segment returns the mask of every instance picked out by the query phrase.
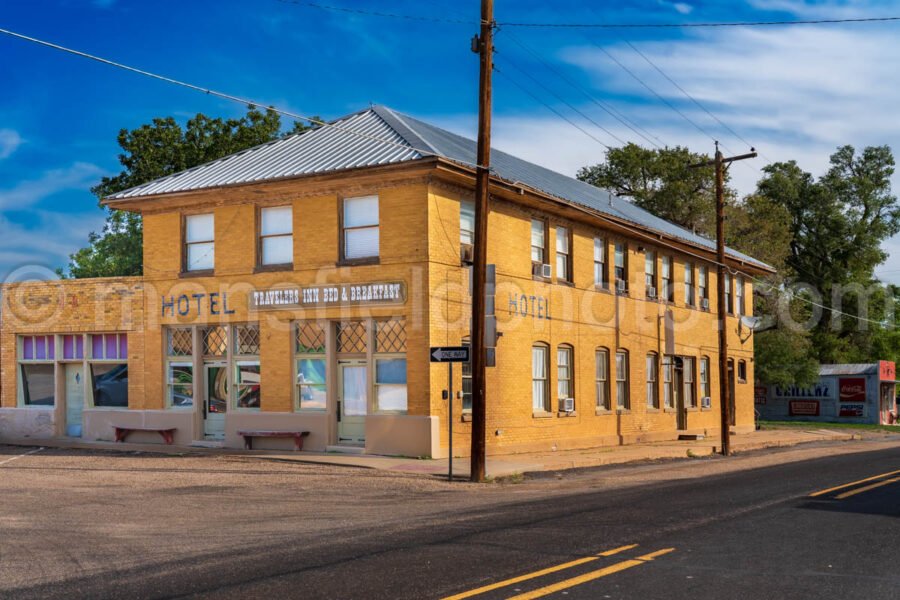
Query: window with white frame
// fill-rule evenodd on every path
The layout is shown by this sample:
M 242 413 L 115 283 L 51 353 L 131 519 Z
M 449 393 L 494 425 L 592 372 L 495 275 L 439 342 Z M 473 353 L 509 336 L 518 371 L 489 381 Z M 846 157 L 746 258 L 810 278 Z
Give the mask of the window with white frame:
M 533 263 L 537 263 L 544 264 L 546 251 L 546 225 L 545 221 L 538 219 L 531 219 L 531 259 Z
M 698 269 L 698 298 L 702 306 L 704 300 L 708 302 L 709 297 L 708 292 L 708 266 L 701 265 Z
M 343 200 L 343 214 L 342 255 L 345 260 L 372 259 L 379 257 L 379 201 L 378 196 L 365 196 L 367 197 L 347 198 Z
M 558 280 L 570 282 L 572 280 L 571 265 L 571 246 L 570 231 L 567 227 L 558 226 L 556 229 L 556 275 Z
M 90 351 L 89 364 L 93 406 L 103 408 L 128 408 L 128 368 L 127 359 L 128 351 L 127 334 L 122 333 L 116 334 L 90 334 Z M 64 355 L 68 354 L 70 343 L 67 336 L 63 336 L 63 351 Z M 73 343 L 76 357 L 78 353 L 78 342 L 82 336 L 77 336 Z
M 568 345 L 560 345 L 557 350 L 557 379 L 558 399 L 562 400 L 574 397 L 573 366 L 573 348 Z
M 261 375 L 259 353 L 260 337 L 258 324 L 241 324 L 233 326 L 234 395 L 236 408 L 258 410 L 261 402 Z
M 708 398 L 711 396 L 710 391 L 710 358 L 703 356 L 700 360 L 700 389 L 701 397 Z
M 296 324 L 295 348 L 297 397 L 297 408 L 302 411 L 325 411 L 327 402 L 326 323 L 318 321 L 301 321 Z
M 729 315 L 734 313 L 733 299 L 732 288 L 732 279 L 730 273 L 725 273 L 724 279 L 725 295 L 725 300 L 726 310 Z
M 407 348 L 405 319 L 401 318 L 374 321 L 375 335 L 375 375 L 374 379 L 375 389 L 374 400 L 376 412 L 389 413 L 406 413 L 408 409 L 407 374 L 407 363 L 406 354 Z
M 742 276 L 737 276 L 735 282 L 736 290 L 737 310 L 737 314 L 741 316 L 746 314 L 745 300 L 744 293 L 744 280 Z
M 648 298 L 657 298 L 657 277 L 656 254 L 653 250 L 645 250 L 645 293 Z
M 622 285 L 622 292 L 627 293 L 628 289 L 627 256 L 627 245 L 622 242 L 616 242 L 614 249 L 614 270 L 616 286 L 617 291 L 619 291 L 619 286 Z
M 629 374 L 628 355 L 626 350 L 618 350 L 616 353 L 616 396 L 617 408 L 624 410 L 630 408 L 629 385 Z
M 185 230 L 184 270 L 189 272 L 196 271 L 208 271 L 214 269 L 215 247 L 214 216 L 211 212 L 207 214 L 189 215 L 185 216 L 184 232 Z
M 674 407 L 676 389 L 674 385 L 674 358 L 670 355 L 664 355 L 663 360 L 663 377 L 664 399 L 664 407 L 669 409 Z
M 684 269 L 684 284 L 685 302 L 687 306 L 695 306 L 694 272 L 694 266 L 692 262 L 685 262 Z
M 460 202 L 460 243 L 474 246 L 475 212 L 475 207 L 473 202 L 465 201 Z
M 611 408 L 609 389 L 609 351 L 604 348 L 598 348 L 595 353 L 595 376 L 596 398 L 596 408 L 603 410 L 610 410 Z
M 193 408 L 194 398 L 193 335 L 192 329 L 183 327 L 166 328 L 166 393 L 167 405 L 172 408 Z
M 19 337 L 18 342 L 19 392 L 21 403 L 26 406 L 55 406 L 55 360 L 56 356 L 55 335 L 27 335 Z
M 695 364 L 694 358 L 690 357 L 682 357 L 683 371 L 683 388 L 684 406 L 691 408 L 696 408 L 697 404 L 695 389 L 695 376 L 694 372 Z
M 658 356 L 654 353 L 648 353 L 646 357 L 646 396 L 647 408 L 659 409 L 658 382 Z
M 594 266 L 594 282 L 595 286 L 605 289 L 608 287 L 606 267 L 606 247 L 604 238 L 594 238 L 594 248 L 593 252 Z
M 549 381 L 549 347 L 543 344 L 537 344 L 532 347 L 532 378 L 533 412 L 550 412 L 551 408 L 550 404 Z
M 662 299 L 668 302 L 674 302 L 675 294 L 673 274 L 673 260 L 671 256 L 662 256 Z
M 293 211 L 291 206 L 281 206 L 277 207 L 267 207 L 260 209 L 260 223 L 259 242 L 260 264 L 264 266 L 277 265 L 289 265 L 293 263 Z

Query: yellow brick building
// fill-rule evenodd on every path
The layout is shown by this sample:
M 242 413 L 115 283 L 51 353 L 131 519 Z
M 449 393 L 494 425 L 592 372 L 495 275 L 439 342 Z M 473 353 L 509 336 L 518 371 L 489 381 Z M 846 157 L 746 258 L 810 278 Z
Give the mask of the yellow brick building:
M 77 436 L 90 440 L 114 440 L 115 428 L 172 429 L 175 444 L 242 445 L 241 431 L 309 431 L 304 448 L 441 457 L 448 449 L 447 365 L 429 363 L 429 347 L 468 344 L 474 142 L 383 107 L 372 107 L 317 130 L 279 140 L 109 197 L 108 206 L 142 213 L 144 225 L 144 277 L 13 284 L 4 287 L 0 349 L 0 434 L 3 438 Z M 496 151 L 487 253 L 496 270 L 497 365 L 487 371 L 488 452 L 493 453 L 603 446 L 719 431 L 715 255 L 712 242 L 657 218 L 608 193 Z M 741 317 L 751 315 L 752 279 L 772 269 L 740 253 L 728 251 L 729 335 L 735 430 L 753 429 L 753 340 Z M 466 454 L 470 435 L 469 396 L 453 397 L 454 454 Z M 130 439 L 163 442 L 151 431 L 136 431 Z M 264 438 L 259 447 L 286 447 L 290 440 Z M 454 390 L 467 390 L 466 374 L 456 369 Z

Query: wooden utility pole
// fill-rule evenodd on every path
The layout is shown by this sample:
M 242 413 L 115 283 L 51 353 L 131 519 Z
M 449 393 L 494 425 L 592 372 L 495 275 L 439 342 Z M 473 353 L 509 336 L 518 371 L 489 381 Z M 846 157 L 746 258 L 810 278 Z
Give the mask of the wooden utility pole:
M 694 165 L 690 168 L 714 166 L 716 182 L 716 238 L 717 268 L 717 304 L 719 347 L 719 379 L 721 418 L 721 455 L 730 456 L 731 396 L 730 381 L 728 377 L 727 310 L 725 298 L 725 245 L 724 184 L 725 166 L 733 162 L 756 157 L 757 153 L 751 148 L 751 153 L 725 158 L 720 150 L 717 141 L 714 160 Z
M 485 388 L 486 371 L 485 328 L 485 304 L 489 201 L 492 85 L 493 55 L 493 32 L 495 25 L 493 17 L 493 0 L 481 0 L 481 32 L 473 41 L 473 50 L 480 54 L 479 110 L 477 148 L 474 249 L 472 299 L 471 338 L 472 409 L 471 462 L 471 482 L 482 482 L 485 477 L 486 417 Z

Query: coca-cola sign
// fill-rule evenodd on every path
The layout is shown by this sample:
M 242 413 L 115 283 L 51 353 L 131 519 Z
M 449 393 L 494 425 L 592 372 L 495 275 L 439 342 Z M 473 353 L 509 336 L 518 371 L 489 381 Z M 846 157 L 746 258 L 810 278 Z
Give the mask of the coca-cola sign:
M 865 378 L 841 378 L 839 381 L 839 398 L 841 402 L 864 402 L 866 398 L 866 382 Z

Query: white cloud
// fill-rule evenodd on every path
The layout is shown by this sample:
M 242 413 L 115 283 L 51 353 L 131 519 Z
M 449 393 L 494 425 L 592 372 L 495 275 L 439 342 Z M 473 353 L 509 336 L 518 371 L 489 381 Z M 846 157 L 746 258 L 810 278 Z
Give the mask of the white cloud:
M 673 2 L 666 0 L 658 0 L 659 4 L 664 7 L 669 7 L 673 9 L 677 12 L 683 15 L 687 15 L 693 12 L 694 8 L 692 5 L 686 2 Z
M 32 211 L 31 216 L 36 218 L 36 223 L 28 226 L 12 221 L 0 212 L 0 230 L 3 234 L 0 238 L 0 281 L 15 270 L 24 267 L 37 271 L 46 269 L 53 270 L 66 265 L 70 254 L 87 244 L 88 234 L 92 231 L 101 231 L 105 218 L 104 213 L 99 210 L 83 213 L 62 213 L 46 211 Z
M 77 162 L 66 168 L 48 170 L 36 179 L 22 181 L 10 188 L 0 190 L 0 210 L 19 210 L 27 208 L 52 195 L 63 191 L 72 189 L 87 190 L 98 182 L 105 173 L 103 169 L 91 163 Z
M 20 146 L 23 141 L 17 131 L 9 129 L 0 129 L 0 160 L 7 158 Z

